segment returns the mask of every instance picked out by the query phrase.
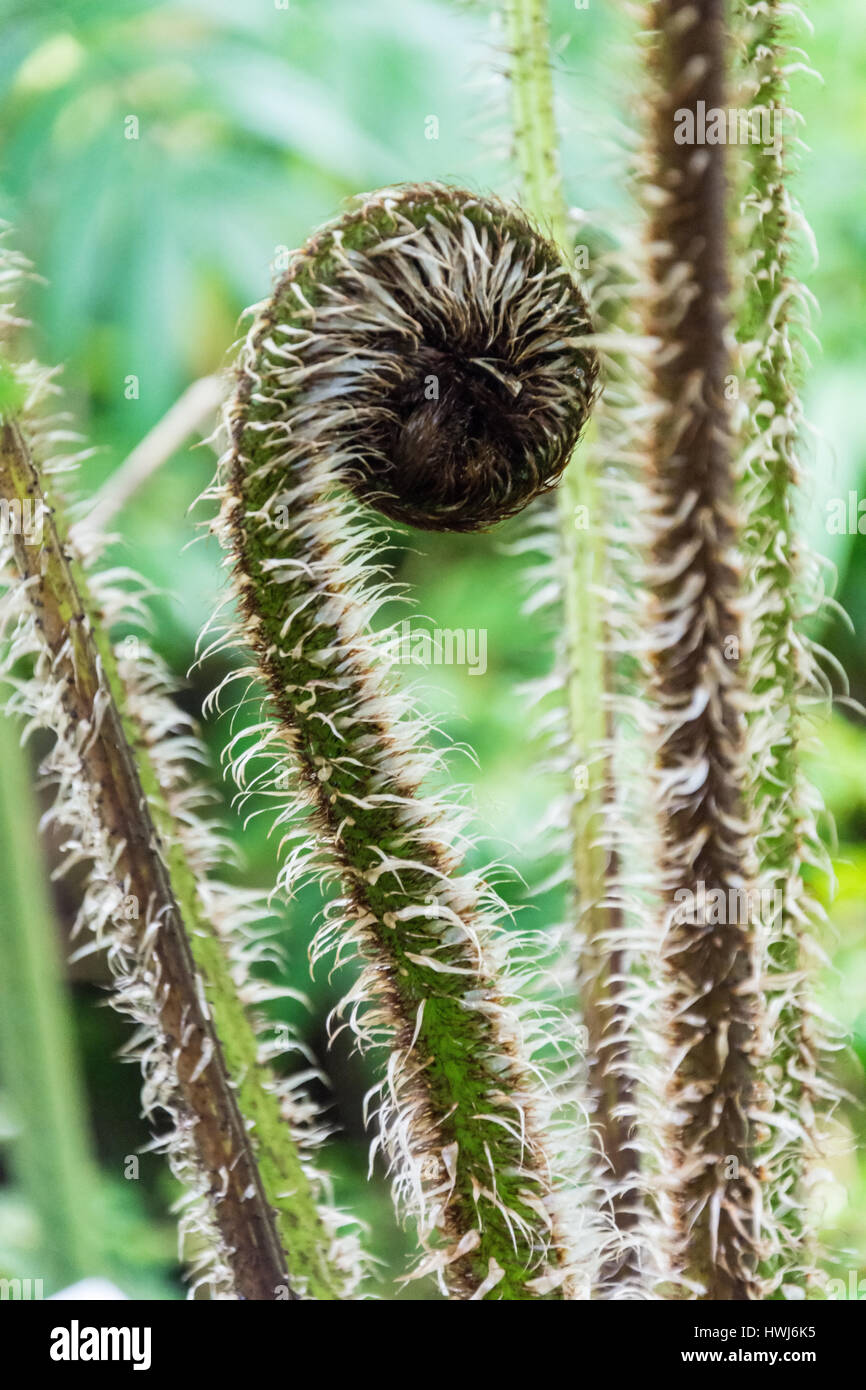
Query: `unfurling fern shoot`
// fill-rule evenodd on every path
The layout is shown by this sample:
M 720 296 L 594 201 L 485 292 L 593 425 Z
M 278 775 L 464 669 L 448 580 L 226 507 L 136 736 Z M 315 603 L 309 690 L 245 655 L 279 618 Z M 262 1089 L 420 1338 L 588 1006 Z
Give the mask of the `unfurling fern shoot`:
M 422 1266 L 460 1297 L 568 1297 L 575 1266 L 546 1119 L 550 1094 L 532 1054 L 546 1042 L 542 1019 L 508 972 L 509 936 L 495 922 L 502 909 L 480 875 L 463 870 L 463 813 L 429 794 L 421 785 L 437 759 L 417 713 L 389 679 L 387 660 L 369 625 L 385 594 L 371 556 L 367 508 L 416 527 L 467 532 L 490 527 L 554 485 L 569 457 L 592 403 L 595 373 L 585 301 L 558 252 L 514 207 L 439 185 L 392 188 L 368 198 L 316 236 L 298 253 L 254 323 L 242 356 L 238 389 L 229 409 L 230 447 L 221 469 L 222 533 L 233 553 L 242 614 L 241 637 L 254 651 L 271 700 L 258 749 L 281 760 L 289 748 L 304 792 L 280 819 L 292 823 L 299 840 L 282 869 L 288 887 L 305 868 L 328 872 L 342 885 L 319 945 L 354 943 L 366 965 L 345 1007 L 361 1044 L 386 1042 L 392 1048 L 379 1095 L 379 1136 L 402 1202 L 415 1216 L 428 1252 Z M 309 825 L 296 818 L 302 802 L 313 809 Z

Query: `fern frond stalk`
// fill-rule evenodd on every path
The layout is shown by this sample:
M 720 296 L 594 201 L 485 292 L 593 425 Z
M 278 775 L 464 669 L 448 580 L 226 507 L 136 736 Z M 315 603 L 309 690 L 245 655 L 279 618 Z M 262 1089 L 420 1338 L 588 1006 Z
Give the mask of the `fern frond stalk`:
M 611 788 L 610 748 L 611 736 L 607 644 L 601 597 L 607 576 L 599 453 L 585 446 L 574 453 L 557 496 L 559 554 L 565 635 L 568 733 L 572 763 L 582 770 L 586 783 L 570 795 L 571 866 L 579 916 L 578 979 L 586 1045 L 590 1113 L 598 1155 L 596 1179 L 601 1199 L 616 1231 L 614 1248 L 599 1270 L 599 1291 L 613 1291 L 636 1272 L 630 1234 L 638 1220 L 637 1152 L 633 1142 L 633 1095 L 622 984 L 626 966 L 621 946 L 610 946 L 622 932 L 615 890 L 616 854 L 606 833 L 607 801 Z M 525 205 L 559 245 L 566 260 L 574 259 L 558 161 L 547 0 L 506 0 L 506 29 L 516 157 Z M 588 517 L 588 525 L 578 527 L 580 513 Z
M 725 146 L 678 144 L 676 113 L 705 100 L 707 109 L 725 108 L 725 32 L 722 0 L 662 0 L 649 8 L 650 139 L 645 180 L 650 266 L 646 328 L 657 344 L 652 361 L 650 462 L 654 536 L 649 571 L 653 697 L 659 719 L 655 794 L 660 822 L 663 885 L 667 906 L 661 949 L 668 1058 L 666 1170 L 661 1174 L 671 1246 L 673 1297 L 740 1301 L 757 1297 L 761 1193 L 753 1165 L 753 1121 L 760 1032 L 755 944 L 758 925 L 740 905 L 757 872 L 745 796 L 744 684 L 739 661 L 743 636 L 731 437 L 725 386 L 728 375 Z
M 115 658 L 83 570 L 54 501 L 48 498 L 20 419 L 6 417 L 0 435 L 0 493 L 9 503 L 36 508 L 43 529 L 39 545 L 15 530 L 6 538 L 10 588 L 3 602 L 4 634 L 10 645 L 11 706 L 54 733 L 57 741 L 45 769 L 58 785 L 58 801 L 51 815 L 67 833 L 67 854 L 94 864 L 82 915 L 103 933 L 116 981 L 115 1003 L 144 1028 L 140 1049 L 145 1076 L 145 1110 L 165 1110 L 174 1122 L 174 1132 L 163 1139 L 177 1172 L 200 1198 L 202 1230 L 212 1242 L 213 1285 L 244 1299 L 338 1297 L 342 1286 L 328 1258 L 330 1239 L 320 1222 L 305 1171 L 282 1114 L 278 1088 L 260 1066 L 255 1036 L 236 990 L 229 958 L 200 905 L 198 880 L 186 860 L 184 827 L 175 822 L 166 800 L 167 770 L 153 760 L 149 732 L 130 717 Z M 18 675 L 21 661 L 36 663 L 30 680 Z M 137 908 L 128 918 L 118 905 L 129 901 Z
M 808 707 L 821 693 L 822 680 L 800 622 L 817 607 L 815 572 L 799 532 L 797 509 L 800 479 L 798 455 L 803 424 L 797 384 L 803 368 L 802 335 L 808 329 L 809 303 L 790 266 L 799 215 L 788 188 L 796 115 L 791 108 L 787 73 L 789 8 L 775 0 L 736 5 L 731 28 L 740 48 L 737 73 L 745 90 L 740 104 L 765 115 L 772 138 L 745 145 L 738 168 L 746 277 L 736 325 L 745 386 L 739 438 L 747 519 L 743 542 L 754 595 L 750 668 L 754 707 L 751 718 L 752 784 L 762 881 L 777 905 L 767 924 L 767 989 L 770 1008 L 777 1019 L 766 1075 L 767 1100 L 779 1122 L 768 1134 L 761 1156 L 768 1171 L 769 1211 L 774 1233 L 771 1288 L 808 1281 L 815 1256 L 807 1241 L 809 1222 L 804 1181 L 819 1144 L 815 1115 L 831 1101 L 826 1082 L 817 1076 L 823 1034 L 810 996 L 809 975 L 817 955 L 809 939 L 825 915 L 803 873 L 806 864 L 829 871 L 816 823 L 817 793 L 807 785 L 801 762 Z
M 314 839 L 309 844 L 295 805 L 285 811 L 299 841 L 283 872 L 286 884 L 311 864 L 340 881 L 342 893 L 322 939 L 344 949 L 351 941 L 366 964 L 347 1007 L 362 1045 L 384 1041 L 391 1050 L 379 1105 L 380 1139 L 402 1198 L 430 1249 L 424 1262 L 457 1297 L 505 1299 L 564 1296 L 572 1270 L 558 1171 L 544 1131 L 545 1085 L 531 1054 L 544 1044 L 544 1025 L 508 972 L 508 935 L 496 922 L 504 911 L 479 874 L 460 869 L 465 847 L 460 809 L 425 792 L 424 781 L 437 762 L 416 711 L 394 686 L 369 624 L 384 596 L 371 557 L 371 535 L 352 493 L 388 516 L 433 529 L 471 530 L 492 524 L 553 484 L 567 459 L 591 403 L 595 366 L 582 341 L 588 329 L 584 301 L 557 253 L 514 208 L 449 187 L 411 186 L 375 194 L 308 242 L 259 313 L 243 353 L 238 390 L 229 415 L 232 443 L 225 470 L 224 532 L 234 555 L 246 640 L 255 652 L 271 698 L 260 753 L 293 758 Z

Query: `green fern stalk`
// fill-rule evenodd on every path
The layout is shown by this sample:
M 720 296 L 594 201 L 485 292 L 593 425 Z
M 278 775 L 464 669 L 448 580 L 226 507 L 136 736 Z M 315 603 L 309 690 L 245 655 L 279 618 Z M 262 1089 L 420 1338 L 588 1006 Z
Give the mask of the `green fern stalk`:
M 4 498 L 3 630 L 8 709 L 56 736 L 42 769 L 58 788 L 55 806 L 45 819 L 63 830 L 68 861 L 92 864 L 79 919 L 106 949 L 115 979 L 114 1003 L 139 1024 L 138 1049 L 144 1071 L 144 1111 L 167 1111 L 175 1127 L 161 1142 L 194 1199 L 183 1225 L 205 1232 L 205 1277 L 215 1287 L 245 1298 L 340 1298 L 346 1287 L 329 1215 L 317 1209 L 312 1175 L 288 1125 L 295 1117 L 291 1093 L 270 1074 L 242 999 L 254 1007 L 258 991 L 246 970 L 250 942 L 232 942 L 231 932 L 248 914 L 248 905 L 211 876 L 224 848 L 197 815 L 198 792 L 185 771 L 194 747 L 168 697 L 162 673 L 146 652 L 121 673 L 107 630 L 135 609 L 135 597 L 120 589 L 113 575 L 86 566 L 67 527 L 50 479 L 69 468 L 70 458 L 48 456 L 68 434 L 35 414 L 50 389 L 50 377 L 36 368 L 6 367 L 7 390 L 0 425 L 0 497 Z M 5 330 L 16 326 L 7 309 Z
M 10 1145 L 11 1172 L 37 1217 L 40 1231 L 39 1252 L 30 1276 L 43 1278 L 49 1293 L 100 1271 L 100 1239 L 94 1222 L 93 1193 L 97 1175 L 88 1146 L 85 1126 L 86 1104 L 77 1070 L 67 994 L 61 972 L 57 926 L 44 866 L 33 862 L 33 842 L 37 834 L 38 816 L 28 763 L 20 742 L 21 728 L 7 717 L 0 722 L 0 840 L 4 855 L 4 882 L 0 905 L 0 1082 L 11 1105 L 17 1128 Z
M 504 910 L 480 874 L 463 869 L 465 814 L 423 786 L 437 761 L 417 712 L 393 684 L 384 647 L 370 636 L 371 619 L 388 594 L 378 576 L 368 523 L 351 494 L 390 517 L 424 527 L 463 531 L 489 526 L 556 481 L 592 400 L 594 362 L 581 343 L 588 327 L 583 300 L 554 247 L 538 236 L 519 210 L 451 188 L 412 186 L 375 194 L 308 242 L 258 314 L 243 354 L 238 389 L 228 415 L 232 444 L 223 471 L 223 536 L 233 555 L 243 621 L 233 638 L 252 647 L 269 693 L 261 744 L 243 757 L 269 756 L 278 774 L 288 759 L 297 793 L 282 816 L 294 843 L 280 879 L 291 890 L 304 871 L 330 876 L 341 888 L 316 950 L 357 948 L 365 967 L 344 1008 L 362 1046 L 386 1043 L 391 1051 L 378 1099 L 379 1140 L 395 1178 L 397 1197 L 416 1219 L 427 1253 L 417 1272 L 436 1272 L 444 1289 L 459 1297 L 518 1299 L 566 1296 L 574 1264 L 565 1199 L 545 1123 L 548 1106 L 532 1053 L 545 1042 L 542 1014 L 516 983 L 511 937 L 498 926 Z

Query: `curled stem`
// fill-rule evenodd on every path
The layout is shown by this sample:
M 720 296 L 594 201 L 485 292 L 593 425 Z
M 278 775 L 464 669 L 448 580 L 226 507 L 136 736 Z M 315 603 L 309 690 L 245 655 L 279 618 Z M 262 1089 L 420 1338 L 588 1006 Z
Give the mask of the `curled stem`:
M 416 525 L 466 531 L 491 524 L 552 484 L 566 460 L 590 403 L 595 364 L 581 343 L 588 326 L 582 298 L 558 254 L 516 209 L 457 190 L 421 185 L 377 194 L 307 243 L 258 315 L 243 355 L 238 391 L 229 413 L 232 444 L 225 466 L 224 536 L 235 557 L 245 642 L 253 648 L 271 700 L 262 753 L 289 751 L 300 776 L 298 802 L 312 809 L 313 844 L 289 806 L 301 843 L 282 875 L 290 885 L 297 865 L 321 867 L 343 888 L 322 941 L 357 945 L 366 967 L 347 1005 L 361 1042 L 387 1042 L 391 1051 L 378 1109 L 382 1141 L 402 1198 L 414 1212 L 429 1252 L 419 1270 L 435 1270 L 457 1296 L 517 1299 L 562 1295 L 568 1285 L 570 1250 L 556 1168 L 543 1122 L 549 1104 L 532 1053 L 545 1043 L 536 1005 L 524 1000 L 507 972 L 507 936 L 495 922 L 504 911 L 480 875 L 463 870 L 462 813 L 421 786 L 436 761 L 409 701 L 395 690 L 368 625 L 384 595 L 373 583 L 369 534 L 350 493 Z

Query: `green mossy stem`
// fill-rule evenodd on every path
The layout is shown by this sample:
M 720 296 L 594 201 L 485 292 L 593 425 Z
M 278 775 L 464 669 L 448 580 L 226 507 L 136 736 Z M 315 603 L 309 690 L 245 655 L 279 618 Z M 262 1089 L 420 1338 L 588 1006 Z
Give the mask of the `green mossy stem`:
M 82 768 L 96 812 L 118 851 L 117 878 L 146 910 L 145 921 L 161 923 L 151 940 L 139 944 L 154 974 L 154 1000 L 165 1045 L 174 1059 L 179 1106 L 193 1127 L 193 1145 L 209 1187 L 209 1204 L 238 1297 L 261 1301 L 288 1298 L 339 1299 L 342 1282 L 327 1260 L 329 1238 L 322 1227 L 306 1175 L 269 1080 L 258 1060 L 255 1034 L 235 990 L 225 949 L 199 906 L 195 876 L 186 861 L 182 835 L 173 819 L 148 750 L 148 735 L 125 711 L 126 699 L 109 638 L 88 591 L 87 577 L 71 548 L 56 500 L 47 498 L 21 422 L 7 418 L 0 434 L 0 496 L 43 507 L 44 538 L 38 547 L 14 537 L 14 557 L 20 580 L 28 583 L 32 608 L 69 723 L 93 729 Z
M 420 1189 L 421 1232 L 453 1295 L 513 1300 L 565 1296 L 565 1256 L 551 1199 L 554 1182 L 535 1099 L 540 1093 L 517 1027 L 506 1022 L 519 1005 L 493 959 L 495 932 L 483 885 L 460 875 L 451 810 L 418 795 L 429 760 L 408 731 L 408 706 L 397 701 L 367 638 L 372 570 L 364 574 L 366 540 L 355 505 L 346 500 L 350 470 L 329 458 L 330 401 L 340 409 L 341 389 L 326 390 L 331 362 L 307 365 L 319 342 L 317 314 L 375 314 L 379 291 L 371 284 L 369 307 L 349 273 L 375 277 L 378 248 L 404 236 L 423 258 L 422 236 L 486 245 L 489 256 L 508 243 L 562 287 L 570 282 L 555 249 L 538 237 L 520 212 L 458 190 L 422 186 L 383 191 L 306 244 L 251 329 L 229 418 L 233 446 L 226 462 L 225 532 L 234 554 L 246 641 L 256 655 L 281 735 L 300 770 L 326 868 L 337 866 L 346 905 L 346 932 L 369 965 L 364 978 L 377 1029 L 384 1023 L 390 1034 L 389 1100 L 402 1134 L 389 1154 L 399 1183 Z M 282 530 L 274 519 L 278 509 L 289 515 Z

